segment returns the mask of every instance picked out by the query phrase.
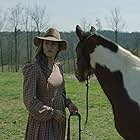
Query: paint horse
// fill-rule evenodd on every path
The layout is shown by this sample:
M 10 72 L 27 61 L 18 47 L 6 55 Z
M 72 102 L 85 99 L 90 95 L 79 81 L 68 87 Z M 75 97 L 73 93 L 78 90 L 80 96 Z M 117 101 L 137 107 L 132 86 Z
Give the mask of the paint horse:
M 114 42 L 96 33 L 96 32 L 93 26 L 89 32 L 83 32 L 79 25 L 76 25 L 76 33 L 80 40 L 76 48 L 77 58 L 77 72 L 76 76 L 79 81 L 85 81 L 90 75 L 95 74 L 103 90 L 110 102 L 112 106 L 114 117 L 115 126 L 120 135 L 126 140 L 140 140 L 140 59 L 129 52 Z

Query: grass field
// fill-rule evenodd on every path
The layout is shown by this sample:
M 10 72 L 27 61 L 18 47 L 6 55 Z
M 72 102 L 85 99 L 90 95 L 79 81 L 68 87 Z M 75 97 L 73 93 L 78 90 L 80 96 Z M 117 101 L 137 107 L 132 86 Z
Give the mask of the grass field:
M 27 116 L 27 110 L 26 110 L 22 100 L 22 88 L 23 78 L 21 73 L 0 73 L 0 140 L 23 140 L 26 126 Z M 92 81 L 89 81 L 89 119 L 86 128 L 84 132 L 82 132 L 82 140 L 123 140 L 119 135 L 115 129 L 113 119 L 111 107 L 107 99 L 96 80 Z M 86 110 L 85 109 L 85 91 L 86 93 L 85 83 L 80 83 L 75 79 L 73 75 L 65 75 L 66 88 L 67 92 L 67 96 L 71 98 L 73 101 L 79 108 L 82 118 L 82 127 L 83 127 L 85 119 Z M 73 117 L 71 121 L 72 122 L 71 127 L 71 132 L 72 140 L 78 140 L 77 135 L 78 137 L 78 122 L 76 117 Z M 68 116 L 68 111 L 67 114 Z

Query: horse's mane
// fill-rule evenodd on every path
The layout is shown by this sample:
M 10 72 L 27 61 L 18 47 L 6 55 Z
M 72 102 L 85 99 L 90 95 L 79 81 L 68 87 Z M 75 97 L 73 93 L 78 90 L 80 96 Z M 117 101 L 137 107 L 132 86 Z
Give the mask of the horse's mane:
M 100 42 L 102 43 L 98 45 L 101 45 L 105 47 L 110 49 L 111 51 L 116 52 L 117 52 L 118 48 L 119 45 L 115 42 L 104 36 L 96 32 L 95 34 L 94 32 L 94 36 L 96 36 L 96 37 L 99 41 Z
M 116 51 L 120 50 L 121 55 L 125 56 L 126 59 L 129 63 L 134 64 L 135 64 L 135 65 L 140 63 L 140 59 L 136 56 L 132 54 L 132 53 L 121 46 L 115 42 L 104 36 L 98 33 L 95 34 L 95 35 L 99 40 L 100 38 L 101 43 L 102 42 L 104 43 L 102 45 L 110 49 L 115 52 L 118 52 Z

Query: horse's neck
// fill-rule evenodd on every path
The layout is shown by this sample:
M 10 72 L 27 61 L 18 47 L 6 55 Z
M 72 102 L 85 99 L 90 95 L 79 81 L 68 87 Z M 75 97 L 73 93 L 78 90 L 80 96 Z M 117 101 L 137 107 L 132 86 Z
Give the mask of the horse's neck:
M 95 68 L 95 73 L 103 89 L 112 103 L 113 99 L 115 102 L 117 98 L 119 98 L 118 101 L 120 100 L 120 101 L 127 98 L 128 99 L 129 99 L 128 96 L 132 98 L 131 99 L 135 100 L 139 105 L 140 103 L 139 87 L 140 79 L 140 60 L 127 51 L 120 47 L 116 53 L 113 52 L 106 48 L 102 46 L 97 46 L 97 47 L 94 52 L 90 55 L 90 62 L 92 67 Z M 115 93 L 118 92 L 120 93 Z
M 127 96 L 127 94 L 117 93 L 118 91 L 118 86 L 120 89 L 120 86 L 123 90 L 123 83 L 121 75 L 121 73 L 117 71 L 118 72 L 111 73 L 109 69 L 100 65 L 101 64 L 96 64 L 95 74 L 104 92 L 107 96 L 111 103 L 112 104 L 118 104 L 123 103 L 123 97 Z M 123 91 L 124 93 L 124 90 Z M 121 94 L 123 95 L 120 95 Z

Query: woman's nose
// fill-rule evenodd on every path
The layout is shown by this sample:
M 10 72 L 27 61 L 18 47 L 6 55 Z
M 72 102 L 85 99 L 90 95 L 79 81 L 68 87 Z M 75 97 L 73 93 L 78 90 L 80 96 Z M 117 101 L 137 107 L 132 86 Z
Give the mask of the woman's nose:
M 47 44 L 47 48 L 49 49 L 53 49 L 52 48 L 51 44 Z

